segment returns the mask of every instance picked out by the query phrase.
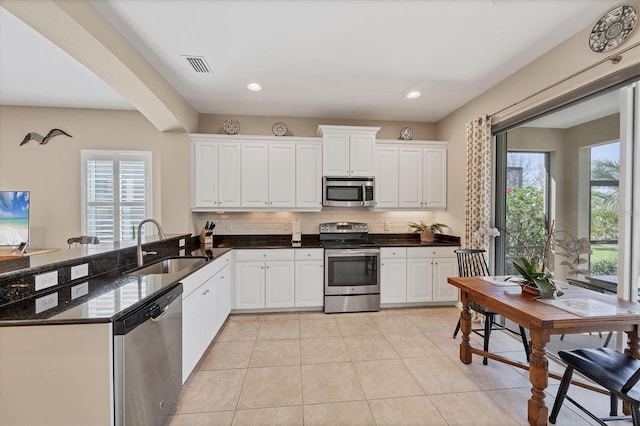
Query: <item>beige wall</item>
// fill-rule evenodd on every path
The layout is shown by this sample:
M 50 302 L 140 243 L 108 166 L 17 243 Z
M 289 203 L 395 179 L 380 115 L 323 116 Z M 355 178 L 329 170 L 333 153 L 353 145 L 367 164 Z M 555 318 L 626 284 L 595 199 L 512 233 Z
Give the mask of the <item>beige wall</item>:
M 66 248 L 66 238 L 81 235 L 81 209 L 80 204 L 81 168 L 80 153 L 82 149 L 142 150 L 153 152 L 153 189 L 154 197 L 153 216 L 161 221 L 167 233 L 178 233 L 190 229 L 190 161 L 188 136 L 183 133 L 160 133 L 139 112 L 129 111 L 23 107 L 4 107 L 0 108 L 0 190 L 20 190 L 31 191 L 30 243 L 32 247 L 55 247 Z M 52 128 L 63 129 L 74 137 L 57 136 L 44 146 L 34 141 L 18 146 L 26 134 L 31 131 L 45 134 Z
M 378 121 L 368 120 L 347 120 L 316 118 L 284 117 L 253 116 L 201 114 L 199 120 L 199 133 L 224 134 L 223 124 L 226 119 L 236 119 L 240 124 L 240 134 L 249 135 L 267 135 L 272 136 L 272 125 L 279 121 L 284 122 L 288 128 L 287 136 L 310 137 L 317 136 L 317 129 L 319 124 L 330 125 L 361 126 L 382 127 L 376 137 L 380 139 L 399 139 L 400 131 L 403 127 L 411 127 L 414 133 L 413 140 L 435 140 L 436 132 L 434 123 L 416 122 Z

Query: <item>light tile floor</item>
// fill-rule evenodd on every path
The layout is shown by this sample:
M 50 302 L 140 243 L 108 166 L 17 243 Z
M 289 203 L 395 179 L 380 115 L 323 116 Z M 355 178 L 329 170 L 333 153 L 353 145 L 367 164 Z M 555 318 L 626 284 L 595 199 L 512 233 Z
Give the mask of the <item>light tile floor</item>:
M 460 338 L 454 340 L 451 336 L 460 312 L 454 306 L 404 309 L 388 309 L 375 313 L 341 314 L 327 315 L 317 312 L 231 316 L 184 387 L 175 414 L 169 423 L 175 425 L 527 425 L 527 401 L 530 395 L 528 372 L 491 360 L 485 367 L 478 356 L 471 365 L 463 365 L 458 359 Z M 494 332 L 491 338 L 491 351 L 523 362 L 524 358 L 521 341 L 508 333 Z M 590 391 L 575 391 L 578 400 L 602 416 L 607 415 L 608 397 Z M 565 402 L 556 425 L 589 425 L 595 423 Z M 558 382 L 550 378 L 546 404 L 552 406 Z M 550 369 L 562 374 L 564 366 L 550 359 Z M 472 345 L 481 347 L 481 337 L 472 334 Z M 617 421 L 616 426 L 631 424 Z

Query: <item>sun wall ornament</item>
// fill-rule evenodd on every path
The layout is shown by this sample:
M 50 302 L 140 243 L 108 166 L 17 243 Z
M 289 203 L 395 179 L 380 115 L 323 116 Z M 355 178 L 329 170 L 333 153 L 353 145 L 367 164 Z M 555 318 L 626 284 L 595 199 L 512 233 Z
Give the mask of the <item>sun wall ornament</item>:
M 591 49 L 595 52 L 605 52 L 615 48 L 623 44 L 635 27 L 637 23 L 637 11 L 631 6 L 620 6 L 611 10 L 602 16 L 593 28 L 589 37 L 589 44 Z
M 38 133 L 33 132 L 27 133 L 20 144 L 21 146 L 27 143 L 31 140 L 37 141 L 40 145 L 44 145 L 48 143 L 50 139 L 56 136 L 60 135 L 64 135 L 68 137 L 72 137 L 71 135 L 62 130 L 54 128 L 49 131 L 44 137 Z

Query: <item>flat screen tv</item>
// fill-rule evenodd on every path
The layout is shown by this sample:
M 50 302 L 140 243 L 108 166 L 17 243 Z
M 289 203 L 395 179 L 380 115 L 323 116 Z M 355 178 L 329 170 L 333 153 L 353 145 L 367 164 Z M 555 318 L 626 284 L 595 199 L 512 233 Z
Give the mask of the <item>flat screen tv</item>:
M 29 243 L 29 222 L 30 196 L 30 192 L 10 191 L 0 191 L 0 246 L 19 246 L 22 242 Z

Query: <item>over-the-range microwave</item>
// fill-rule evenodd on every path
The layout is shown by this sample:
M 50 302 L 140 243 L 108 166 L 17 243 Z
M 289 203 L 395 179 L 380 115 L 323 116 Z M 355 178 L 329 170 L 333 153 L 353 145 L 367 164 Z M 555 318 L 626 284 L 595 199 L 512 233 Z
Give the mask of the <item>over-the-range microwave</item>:
M 328 177 L 326 175 L 323 179 L 323 206 L 332 207 L 371 207 L 375 205 L 374 194 L 374 177 Z

